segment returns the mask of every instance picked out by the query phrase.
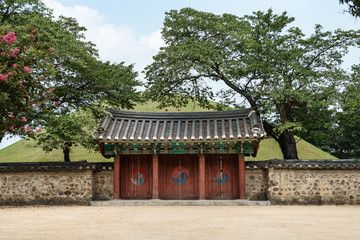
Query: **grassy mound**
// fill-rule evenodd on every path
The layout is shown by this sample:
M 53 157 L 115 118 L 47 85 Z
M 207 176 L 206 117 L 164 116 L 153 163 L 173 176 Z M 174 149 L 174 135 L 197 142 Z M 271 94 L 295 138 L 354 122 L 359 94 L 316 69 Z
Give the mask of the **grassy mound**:
M 34 140 L 30 140 L 24 139 L 5 148 L 0 150 L 0 162 L 34 162 L 63 161 L 63 154 L 62 150 L 56 150 L 46 154 L 41 148 L 36 146 Z M 267 160 L 277 158 L 282 160 L 282 154 L 280 149 L 275 140 L 271 138 L 268 138 L 261 141 L 259 150 L 256 158 L 248 157 L 247 160 Z M 335 159 L 335 157 L 317 148 L 304 140 L 299 140 L 297 144 L 299 159 Z M 92 162 L 102 162 L 113 161 L 113 159 L 106 159 L 98 152 L 94 153 L 82 147 L 73 147 L 70 154 L 71 161 L 79 161 L 84 160 Z M 159 111 L 166 111 L 165 109 L 160 110 L 156 107 L 157 103 L 151 102 L 143 105 L 138 105 L 133 111 L 148 111 L 152 112 Z M 197 104 L 190 104 L 186 107 L 181 109 L 169 108 L 166 110 L 170 112 L 180 111 L 185 112 L 206 111 L 198 106 Z
M 56 150 L 46 154 L 41 148 L 35 146 L 35 142 L 32 140 L 28 140 L 24 139 L 12 145 L 0 150 L 0 162 L 34 162 L 63 161 L 63 155 L 62 150 Z M 260 147 L 256 158 L 251 157 L 247 157 L 246 160 L 267 160 L 277 158 L 282 160 L 282 154 L 278 145 L 274 139 L 270 138 L 267 138 L 260 142 Z M 317 148 L 304 140 L 300 140 L 297 144 L 299 157 L 301 159 L 336 159 L 335 157 Z M 113 161 L 113 159 L 106 159 L 98 152 L 94 153 L 82 147 L 73 147 L 70 155 L 71 161 L 78 161 L 85 160 L 93 162 L 102 162 Z

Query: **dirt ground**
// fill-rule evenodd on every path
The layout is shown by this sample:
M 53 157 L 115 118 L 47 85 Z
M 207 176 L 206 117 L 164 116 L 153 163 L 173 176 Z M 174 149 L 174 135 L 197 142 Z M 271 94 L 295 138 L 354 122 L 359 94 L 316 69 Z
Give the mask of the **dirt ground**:
M 34 239 L 38 240 L 45 239 L 130 239 L 150 239 L 165 240 L 179 239 L 183 240 L 190 239 L 285 239 L 289 240 L 298 239 L 360 239 L 360 206 L 279 206 L 257 207 L 231 207 L 217 206 L 197 207 L 175 206 L 171 207 L 151 206 L 123 207 L 108 206 L 104 207 L 77 206 L 51 207 L 39 206 L 41 207 L 0 207 L 0 239 Z

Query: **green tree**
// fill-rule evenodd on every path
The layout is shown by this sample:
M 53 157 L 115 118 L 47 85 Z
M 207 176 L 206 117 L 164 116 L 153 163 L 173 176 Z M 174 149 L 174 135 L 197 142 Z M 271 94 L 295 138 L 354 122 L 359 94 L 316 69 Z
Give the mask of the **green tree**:
M 84 33 L 87 29 L 80 26 L 75 19 L 61 16 L 56 20 L 50 10 L 45 7 L 41 1 L 37 0 L 0 0 L 0 13 L 1 25 L 16 32 L 20 44 L 26 39 L 25 30 L 29 28 L 36 30 L 36 42 L 45 47 L 52 47 L 55 58 L 54 61 L 48 61 L 43 58 L 38 58 L 39 62 L 47 61 L 57 70 L 55 76 L 49 84 L 53 89 L 51 102 L 54 107 L 50 109 L 52 111 L 39 111 L 34 118 L 38 123 L 46 128 L 55 128 L 59 127 L 58 121 L 54 120 L 72 116 L 71 113 L 80 109 L 89 110 L 95 119 L 99 119 L 105 110 L 105 105 L 117 108 L 131 108 L 141 99 L 135 87 L 141 85 L 140 81 L 136 80 L 137 74 L 133 69 L 133 65 L 126 66 L 124 63 L 116 63 L 104 62 L 99 59 L 97 51 L 94 44 L 85 40 Z M 44 131 L 44 134 L 56 134 L 60 131 L 49 131 Z M 45 144 L 51 144 L 51 140 L 43 143 L 44 149 L 49 149 Z M 52 147 L 61 147 L 61 144 L 56 144 Z M 58 139 L 64 135 L 54 136 L 53 137 Z M 62 142 L 69 141 L 65 137 Z M 80 133 L 80 130 L 72 133 Z M 80 125 L 72 125 L 74 126 L 80 127 Z
M 55 70 L 52 63 L 53 59 L 52 48 L 36 43 L 36 33 L 32 32 L 28 32 L 26 40 L 20 45 L 14 32 L 9 32 L 4 28 L 0 27 L 0 117 L 0 141 L 7 132 L 18 134 L 36 136 L 40 128 L 35 116 L 40 112 L 47 112 L 54 107 L 52 101 L 53 96 L 52 91 L 51 82 L 54 78 Z M 45 61 L 38 61 L 42 59 Z
M 166 13 L 162 35 L 166 44 L 154 58 L 154 62 L 146 68 L 147 88 L 147 97 L 160 102 L 160 107 L 175 106 L 181 106 L 192 100 L 196 100 L 205 106 L 209 106 L 209 100 L 222 99 L 222 103 L 229 104 L 240 107 L 235 100 L 240 98 L 244 100 L 243 104 L 248 104 L 261 114 L 266 132 L 278 142 L 285 159 L 298 158 L 296 147 L 295 134 L 305 129 L 310 130 L 314 122 L 319 126 L 325 127 L 329 126 L 330 117 L 333 113 L 328 109 L 333 102 L 340 83 L 345 74 L 341 67 L 342 57 L 347 53 L 349 46 L 355 46 L 359 38 L 359 32 L 337 30 L 333 32 L 323 31 L 321 26 L 316 25 L 314 34 L 306 38 L 299 28 L 290 26 L 294 19 L 285 13 L 279 15 L 274 13 L 270 10 L 266 12 L 256 12 L 249 16 L 239 17 L 229 14 L 217 15 L 186 8 L 179 11 L 174 10 Z M 221 83 L 223 87 L 220 92 L 216 92 L 210 87 L 212 83 Z
M 98 120 L 94 118 L 90 111 L 83 110 L 79 110 L 68 115 L 54 116 L 47 120 L 50 126 L 43 130 L 39 135 L 37 139 L 38 142 L 42 147 L 45 152 L 51 152 L 52 150 L 62 148 L 64 152 L 64 160 L 69 162 L 70 158 L 69 155 L 71 147 L 80 145 L 89 149 L 95 150 L 94 141 L 92 133 L 94 133 L 98 124 Z
M 339 3 L 342 4 L 347 4 L 348 6 L 348 12 L 352 15 L 357 18 L 358 17 L 360 17 L 360 0 L 339 0 Z
M 360 97 L 359 93 L 360 85 L 360 65 L 354 65 L 352 69 L 353 70 L 349 80 L 345 82 L 345 86 L 343 91 L 338 97 L 339 101 L 338 102 L 339 107 L 341 110 L 336 113 L 336 123 L 332 132 L 332 137 L 331 141 L 330 146 L 331 153 L 339 158 L 360 158 Z

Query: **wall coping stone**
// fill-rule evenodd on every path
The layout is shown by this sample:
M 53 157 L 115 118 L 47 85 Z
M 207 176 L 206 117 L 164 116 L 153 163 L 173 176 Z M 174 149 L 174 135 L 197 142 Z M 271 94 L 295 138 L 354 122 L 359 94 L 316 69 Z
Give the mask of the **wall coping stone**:
M 285 159 L 271 159 L 273 160 L 259 161 L 245 161 L 245 165 L 247 169 L 266 169 L 270 168 L 275 169 L 285 169 L 283 168 L 290 169 L 360 169 L 360 159 L 338 159 L 316 160 L 309 160 L 289 159 L 283 160 Z
M 360 169 L 360 159 L 345 159 L 323 160 L 307 160 L 289 159 L 285 160 L 281 159 L 271 159 L 273 160 L 257 161 L 245 161 L 246 169 L 285 169 L 283 168 L 290 169 Z M 24 171 L 63 170 L 75 170 L 79 171 L 84 170 L 90 170 L 94 171 L 105 170 L 113 170 L 113 162 L 96 162 L 78 161 L 76 162 L 20 162 L 4 163 L 0 163 L 0 172 L 11 171 Z
M 80 161 L 75 162 L 20 162 L 4 163 L 0 163 L 0 172 L 9 171 L 37 171 L 42 170 L 40 171 L 49 170 L 79 170 L 77 171 L 86 170 L 98 171 L 101 170 L 109 170 L 113 169 L 113 162 L 94 162 Z
M 275 169 L 279 168 L 296 169 L 360 169 L 360 159 L 336 159 L 330 160 L 332 159 L 322 160 L 307 160 L 289 159 L 285 160 L 279 159 L 273 159 L 269 161 L 269 167 Z

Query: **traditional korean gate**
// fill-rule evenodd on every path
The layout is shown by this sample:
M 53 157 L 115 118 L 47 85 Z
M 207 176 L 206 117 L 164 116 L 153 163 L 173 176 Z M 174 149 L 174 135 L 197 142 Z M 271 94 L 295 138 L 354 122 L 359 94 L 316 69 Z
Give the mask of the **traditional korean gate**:
M 152 155 L 125 155 L 121 156 L 120 165 L 120 180 L 121 184 L 120 191 L 120 198 L 125 199 L 151 199 L 152 195 Z
M 159 195 L 160 199 L 196 199 L 199 197 L 198 188 L 198 155 L 159 155 L 159 170 L 160 188 Z
M 206 180 L 206 199 L 232 199 L 239 198 L 239 185 L 238 181 L 239 177 L 238 168 L 237 155 L 231 154 L 222 155 L 218 154 L 210 154 L 205 156 Z

